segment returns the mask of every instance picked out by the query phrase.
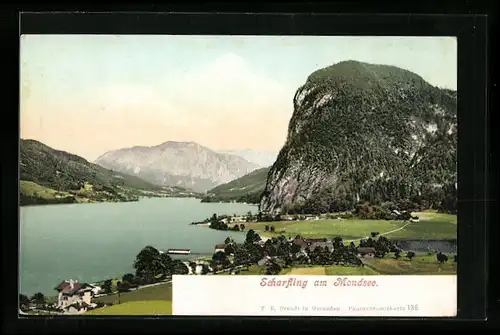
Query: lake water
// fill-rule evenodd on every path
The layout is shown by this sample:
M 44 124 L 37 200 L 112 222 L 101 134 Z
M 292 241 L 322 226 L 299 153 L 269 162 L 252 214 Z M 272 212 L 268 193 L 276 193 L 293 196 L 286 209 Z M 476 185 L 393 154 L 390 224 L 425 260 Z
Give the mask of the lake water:
M 201 221 L 214 213 L 221 214 L 238 215 L 257 211 L 257 207 L 253 205 L 233 203 L 201 203 L 199 199 L 189 198 L 148 198 L 136 202 L 52 205 L 21 207 L 20 216 L 20 292 L 31 295 L 38 291 L 50 296 L 56 295 L 55 286 L 65 279 L 75 279 L 81 282 L 93 282 L 111 278 L 118 278 L 126 273 L 134 271 L 133 264 L 136 255 L 145 245 L 151 245 L 161 250 L 172 248 L 191 248 L 191 252 L 212 255 L 216 244 L 223 243 L 228 236 L 241 243 L 246 235 L 242 232 L 217 231 L 206 227 L 191 226 L 190 222 Z

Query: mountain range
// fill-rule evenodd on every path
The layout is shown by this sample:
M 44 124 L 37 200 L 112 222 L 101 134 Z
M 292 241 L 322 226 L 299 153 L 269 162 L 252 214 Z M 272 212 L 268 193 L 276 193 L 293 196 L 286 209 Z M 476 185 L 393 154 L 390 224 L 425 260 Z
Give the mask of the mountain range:
M 260 166 L 234 154 L 220 153 L 193 142 L 180 142 L 168 141 L 161 144 L 149 147 L 145 146 L 138 146 L 110 151 L 100 156 L 95 163 L 112 170 L 137 176 L 153 184 L 165 186 L 178 186 L 191 189 L 197 192 L 205 192 L 214 187 L 241 177 L 261 167 Z

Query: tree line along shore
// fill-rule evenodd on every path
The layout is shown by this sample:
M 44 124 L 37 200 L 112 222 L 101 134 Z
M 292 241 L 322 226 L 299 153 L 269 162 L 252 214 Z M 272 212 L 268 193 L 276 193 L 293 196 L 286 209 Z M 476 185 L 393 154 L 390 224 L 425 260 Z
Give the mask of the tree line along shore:
M 216 213 L 202 221 L 191 223 L 195 225 L 207 226 L 212 229 L 220 230 L 241 231 L 251 228 L 268 237 L 278 236 L 282 234 L 288 237 L 292 237 L 298 234 L 317 237 L 331 237 L 338 234 L 347 239 L 354 239 L 366 236 L 373 231 L 394 231 L 394 236 L 420 238 L 456 238 L 456 222 L 457 218 L 454 213 L 432 210 L 423 210 L 417 207 L 415 212 L 412 207 L 397 207 L 392 203 L 387 203 L 380 206 L 374 206 L 363 203 L 357 206 L 354 211 L 349 211 L 337 213 L 271 215 L 260 212 L 254 214 L 250 212 L 244 215 L 217 215 Z M 408 223 L 413 223 L 402 231 L 397 231 Z

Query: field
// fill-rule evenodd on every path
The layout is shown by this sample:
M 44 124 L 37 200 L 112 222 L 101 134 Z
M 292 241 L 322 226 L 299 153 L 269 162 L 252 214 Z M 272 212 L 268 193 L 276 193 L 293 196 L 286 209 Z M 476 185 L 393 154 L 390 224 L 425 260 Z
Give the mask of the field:
M 435 255 L 416 256 L 411 262 L 407 259 L 402 259 L 396 260 L 390 257 L 386 257 L 381 259 L 376 258 L 364 260 L 365 266 L 372 269 L 382 275 L 445 275 L 456 274 L 456 265 L 451 258 L 447 263 L 441 264 L 437 263 Z
M 375 275 L 380 274 L 374 270 L 370 268 L 365 267 L 361 267 L 333 266 L 316 266 L 300 265 L 300 266 L 288 268 L 284 268 L 280 271 L 279 275 Z M 264 266 L 253 265 L 249 267 L 248 271 L 244 270 L 239 272 L 239 275 L 265 275 L 266 267 Z M 218 274 L 219 275 L 231 275 L 227 272 Z
M 354 267 L 334 266 L 327 266 L 329 267 L 325 267 L 325 271 L 326 275 L 332 275 L 339 276 L 337 275 L 348 276 L 358 276 L 375 275 L 379 275 L 379 273 L 372 269 L 367 267 Z
M 96 309 L 88 312 L 84 315 L 94 316 L 103 315 L 118 315 L 122 316 L 143 315 L 172 315 L 172 302 L 165 300 L 149 300 L 147 301 L 131 301 L 107 307 Z
M 306 221 L 287 221 L 250 223 L 246 224 L 247 229 L 253 229 L 263 236 L 267 237 L 278 236 L 280 231 L 284 231 L 283 235 L 290 237 L 294 237 L 299 234 L 303 237 L 308 238 L 318 238 L 323 237 L 331 239 L 336 236 L 340 236 L 345 240 L 352 240 L 362 238 L 369 236 L 371 232 L 378 232 L 383 233 L 390 232 L 387 237 L 432 239 L 435 238 L 456 238 L 457 232 L 457 215 L 443 214 L 432 212 L 423 212 L 421 213 L 412 213 L 420 218 L 420 222 L 412 223 L 401 229 L 406 224 L 402 221 L 374 220 L 367 220 L 351 219 L 347 220 L 329 219 Z M 264 227 L 271 225 L 275 227 L 276 233 L 266 232 Z
M 364 267 L 334 266 L 336 265 L 324 266 L 315 266 L 301 265 L 288 268 L 283 268 L 278 275 L 331 275 L 354 276 L 377 275 L 443 275 L 456 274 L 456 265 L 450 257 L 448 262 L 441 265 L 436 261 L 436 255 L 418 255 L 413 258 L 411 262 L 402 256 L 399 260 L 395 260 L 392 253 L 383 258 L 363 258 Z M 240 271 L 239 275 L 264 275 L 266 270 L 266 266 L 251 265 L 248 271 Z M 219 274 L 222 275 L 229 275 L 229 272 Z
M 29 181 L 21 180 L 20 183 L 20 189 L 21 193 L 27 196 L 35 196 L 44 199 L 48 199 L 50 200 L 60 198 L 60 197 L 71 196 L 71 194 L 66 192 L 59 192 L 53 189 L 45 187 L 33 182 Z
M 368 236 L 373 231 L 385 232 L 401 228 L 404 224 L 400 221 L 372 220 L 347 220 L 326 219 L 314 221 L 284 221 L 268 223 L 252 223 L 248 224 L 248 229 L 253 229 L 264 236 L 278 236 L 280 231 L 285 231 L 284 235 L 288 237 L 294 237 L 299 234 L 303 237 L 308 238 L 315 238 L 324 237 L 331 238 L 339 236 L 346 240 Z M 270 225 L 274 226 L 276 233 L 265 232 L 264 227 Z
M 108 304 L 113 302 L 113 305 L 92 310 L 86 313 L 85 315 L 143 315 L 171 315 L 172 311 L 172 283 L 165 283 L 158 285 L 147 287 L 141 289 L 123 293 L 119 296 L 116 294 L 95 298 L 93 302 L 99 302 Z
M 110 303 L 118 303 L 119 298 L 121 303 L 135 301 L 157 300 L 161 300 L 170 301 L 172 298 L 172 283 L 164 283 L 166 284 L 161 284 L 123 293 L 122 292 L 118 298 L 118 294 L 111 295 L 100 297 L 94 299 L 95 302 Z
M 313 267 L 297 268 L 293 268 L 286 274 L 289 275 L 325 275 L 325 267 L 323 267 L 317 266 L 319 267 Z
M 414 237 L 431 239 L 452 238 L 457 238 L 457 217 L 456 215 L 428 212 L 424 212 L 415 214 L 420 217 L 420 222 L 409 225 L 402 230 L 390 234 L 390 237 L 395 238 L 399 238 Z

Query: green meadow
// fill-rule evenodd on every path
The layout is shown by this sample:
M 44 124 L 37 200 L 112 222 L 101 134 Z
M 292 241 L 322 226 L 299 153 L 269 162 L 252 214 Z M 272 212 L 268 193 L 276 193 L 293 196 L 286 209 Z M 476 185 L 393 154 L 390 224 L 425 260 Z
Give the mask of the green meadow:
M 413 215 L 419 216 L 420 222 L 409 223 L 397 220 L 372 220 L 350 219 L 341 220 L 335 219 L 325 219 L 305 221 L 287 221 L 269 222 L 247 223 L 247 229 L 253 229 L 261 235 L 266 237 L 270 237 L 282 235 L 289 237 L 294 237 L 297 235 L 307 238 L 332 238 L 336 236 L 340 236 L 345 240 L 349 240 L 363 238 L 369 236 L 371 232 L 389 233 L 387 238 L 412 238 L 427 239 L 450 238 L 456 238 L 457 234 L 457 215 L 429 212 L 413 213 Z M 265 231 L 265 226 L 274 226 L 275 233 Z

